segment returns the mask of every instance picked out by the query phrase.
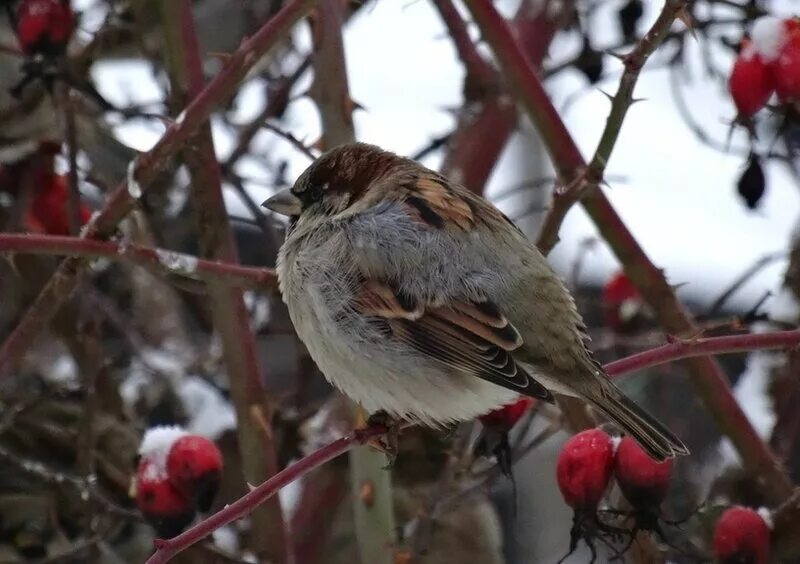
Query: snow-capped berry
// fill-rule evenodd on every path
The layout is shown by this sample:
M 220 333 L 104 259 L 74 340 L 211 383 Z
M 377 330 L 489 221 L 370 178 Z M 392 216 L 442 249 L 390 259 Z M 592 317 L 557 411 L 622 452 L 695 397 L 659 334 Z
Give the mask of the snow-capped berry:
M 170 449 L 166 463 L 167 473 L 172 484 L 179 492 L 193 500 L 196 507 L 202 512 L 208 511 L 219 488 L 222 476 L 223 460 L 221 452 L 215 443 L 209 439 L 196 435 L 186 435 L 177 439 Z
M 135 498 L 137 506 L 143 515 L 155 530 L 158 536 L 164 538 L 171 538 L 181 533 L 194 519 L 195 512 L 189 499 L 176 489 L 158 467 L 156 463 L 146 458 L 142 458 L 139 465 L 135 482 Z
M 637 442 L 629 437 L 623 437 L 616 449 L 614 467 L 614 474 L 621 489 L 626 498 L 633 506 L 638 508 L 658 506 L 664 499 L 668 491 L 672 468 L 673 460 L 669 459 L 662 462 L 656 462 L 639 446 Z
M 604 319 L 606 326 L 618 332 L 630 328 L 636 318 L 642 314 L 644 307 L 644 303 L 638 290 L 624 272 L 620 271 L 609 279 L 603 288 L 603 297 Z
M 724 512 L 716 524 L 713 540 L 714 552 L 718 562 L 722 564 L 744 562 L 755 564 L 767 564 L 770 556 L 770 527 L 761 515 L 756 511 L 743 507 L 731 507 Z
M 556 469 L 558 486 L 566 503 L 576 510 L 591 510 L 596 508 L 606 491 L 610 480 L 614 463 L 614 450 L 611 438 L 603 430 L 597 428 L 583 431 L 572 437 L 566 442 L 559 456 Z
M 479 420 L 486 426 L 491 426 L 500 427 L 508 430 L 512 428 L 526 412 L 530 409 L 534 402 L 533 399 L 527 396 L 521 396 L 517 401 L 505 405 L 479 417 Z
M 63 54 L 75 27 L 75 15 L 70 6 L 69 0 L 23 0 L 17 5 L 16 16 L 16 32 L 20 46 L 26 54 L 35 54 L 54 55 Z
M 775 88 L 773 72 L 750 41 L 746 40 L 742 43 L 742 48 L 734 63 L 729 80 L 729 89 L 740 119 L 749 119 L 766 105 Z

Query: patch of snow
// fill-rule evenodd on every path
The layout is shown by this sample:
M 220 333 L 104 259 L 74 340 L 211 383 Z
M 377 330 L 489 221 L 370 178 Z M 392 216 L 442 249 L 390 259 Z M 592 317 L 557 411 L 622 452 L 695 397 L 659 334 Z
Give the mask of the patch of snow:
M 213 531 L 212 536 L 213 542 L 221 549 L 231 554 L 235 555 L 239 553 L 239 540 L 237 531 L 230 525 L 226 525 Z
M 775 528 L 774 527 L 774 522 L 773 517 L 771 512 L 768 508 L 764 507 L 760 507 L 757 511 L 759 515 L 764 521 L 767 526 L 771 529 Z
M 291 519 L 294 515 L 298 508 L 302 497 L 303 487 L 303 480 L 299 479 L 288 484 L 279 490 L 279 498 L 282 510 L 287 520 Z
M 235 411 L 231 403 L 223 397 L 219 390 L 198 376 L 187 376 L 181 380 L 177 387 L 176 392 L 182 401 L 189 419 L 185 426 L 190 433 L 201 435 L 213 440 L 217 439 L 226 431 L 236 428 L 236 416 Z
M 144 480 L 156 480 L 161 478 L 166 475 L 166 465 L 169 452 L 176 440 L 188 434 L 186 430 L 179 426 L 157 426 L 147 430 L 143 438 L 138 451 L 142 458 L 146 460 L 145 470 L 143 474 L 140 478 Z
M 139 199 L 142 195 L 142 190 L 141 186 L 135 177 L 137 159 L 132 159 L 128 166 L 127 173 L 127 186 L 128 192 L 131 197 L 135 199 Z
M 192 274 L 197 271 L 198 261 L 197 257 L 183 253 L 156 249 L 155 251 L 159 261 L 163 265 L 168 269 L 174 272 L 188 274 Z
M 765 16 L 758 19 L 753 23 L 750 34 L 753 45 L 756 51 L 766 63 L 775 60 L 778 56 L 785 42 L 786 36 L 786 31 L 784 23 L 782 19 L 772 16 Z

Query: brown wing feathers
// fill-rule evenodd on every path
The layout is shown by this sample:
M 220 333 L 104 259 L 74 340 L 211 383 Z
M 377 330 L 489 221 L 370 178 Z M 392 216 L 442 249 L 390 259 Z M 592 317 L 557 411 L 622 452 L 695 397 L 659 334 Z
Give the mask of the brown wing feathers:
M 447 307 L 426 308 L 386 284 L 374 281 L 364 281 L 354 307 L 363 315 L 385 319 L 390 331 L 390 338 L 401 340 L 416 350 L 449 367 L 473 375 L 518 392 L 552 402 L 552 395 L 515 362 L 510 352 L 522 345 L 522 337 L 493 304 L 454 301 Z

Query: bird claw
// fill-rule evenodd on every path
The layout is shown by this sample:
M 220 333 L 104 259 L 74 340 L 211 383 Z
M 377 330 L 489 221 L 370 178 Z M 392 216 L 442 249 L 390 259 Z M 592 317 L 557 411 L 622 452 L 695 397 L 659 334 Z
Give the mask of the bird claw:
M 367 420 L 367 426 L 381 426 L 387 429 L 385 435 L 367 443 L 386 455 L 387 459 L 387 465 L 382 469 L 387 470 L 392 470 L 398 455 L 399 449 L 399 433 L 400 425 L 399 421 L 391 416 L 386 412 L 382 410 L 371 414 Z

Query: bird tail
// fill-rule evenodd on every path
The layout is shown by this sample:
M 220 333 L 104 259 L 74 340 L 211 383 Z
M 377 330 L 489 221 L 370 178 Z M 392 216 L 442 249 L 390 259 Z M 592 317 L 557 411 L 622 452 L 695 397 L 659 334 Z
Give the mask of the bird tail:
M 605 386 L 601 396 L 587 398 L 590 402 L 639 443 L 644 450 L 655 460 L 660 461 L 679 455 L 689 455 L 689 450 L 681 440 L 664 425 L 622 393 L 616 386 Z

